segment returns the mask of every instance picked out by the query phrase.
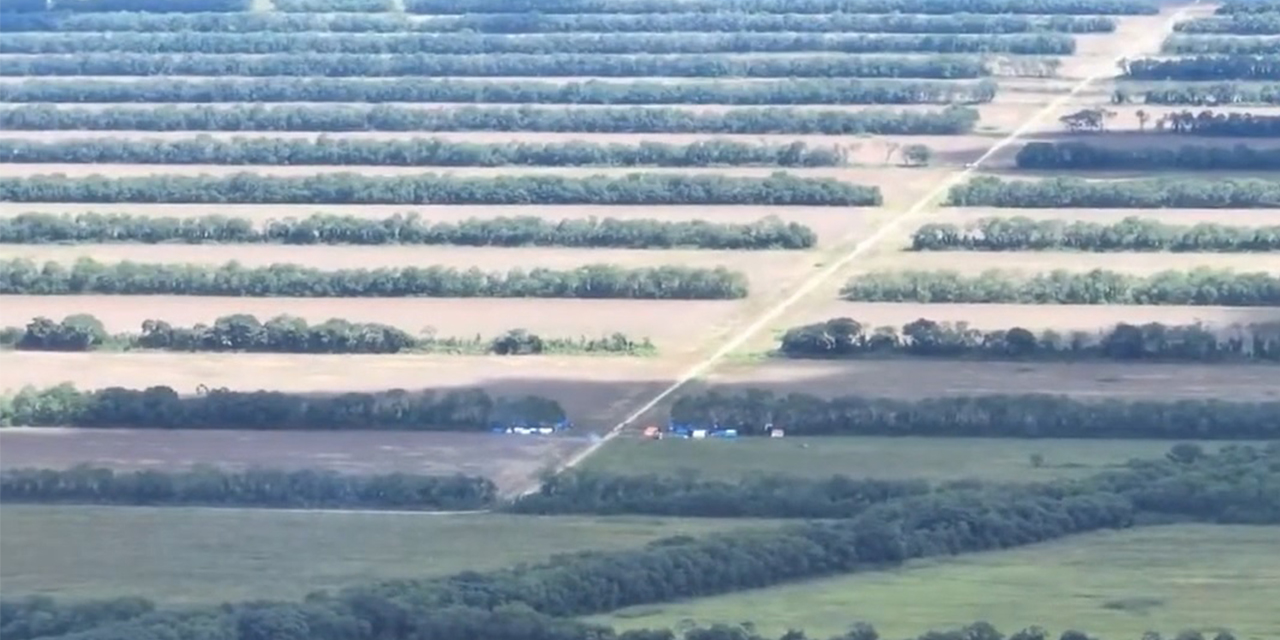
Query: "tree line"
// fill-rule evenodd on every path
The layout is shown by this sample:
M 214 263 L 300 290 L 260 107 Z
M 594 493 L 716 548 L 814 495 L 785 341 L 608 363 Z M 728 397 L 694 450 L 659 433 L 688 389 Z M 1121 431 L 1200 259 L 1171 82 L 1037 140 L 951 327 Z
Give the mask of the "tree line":
M 1280 13 L 1268 12 L 1260 13 L 1240 13 L 1192 19 L 1175 25 L 1175 31 L 1183 33 L 1196 34 L 1271 35 L 1280 34 Z
M 783 133 L 837 135 L 957 135 L 971 132 L 979 119 L 974 108 L 953 106 L 934 111 L 895 111 L 884 109 L 845 111 L 787 108 L 745 108 L 716 112 L 664 107 L 623 107 L 588 109 L 565 107 L 462 107 L 443 109 L 425 109 L 403 106 L 362 107 L 333 105 L 216 107 L 204 106 L 118 107 L 99 110 L 34 106 L 0 110 L 0 125 L 9 130 L 277 131 L 328 132 L 369 131 L 533 131 L 601 133 L 681 133 L 748 134 Z
M 1206 81 L 1213 80 L 1273 80 L 1280 77 L 1280 55 L 1214 55 L 1167 59 L 1148 59 L 1130 60 L 1125 63 L 1125 74 L 1127 79 L 1140 80 Z
M 1130 169 L 1207 171 L 1230 170 L 1280 170 L 1280 148 L 1257 148 L 1239 144 L 1228 147 L 1197 145 L 1183 145 L 1177 148 L 1161 147 L 1116 147 L 1073 142 L 1063 143 L 1032 142 L 1022 147 L 1016 155 L 1016 163 L 1019 168 L 1037 170 L 1069 169 L 1076 170 L 1119 170 Z M 1276 132 L 1280 136 L 1280 118 L 1276 118 Z
M 1141 94 L 1143 103 L 1157 105 L 1194 105 L 1257 104 L 1280 104 L 1280 85 L 1255 83 L 1216 83 L 1212 84 L 1198 82 L 1176 84 L 1150 89 Z M 1127 102 L 1127 92 L 1120 92 L 1121 98 L 1117 102 Z
M 572 33 L 759 32 L 824 33 L 962 33 L 985 34 L 1054 32 L 1065 33 L 1112 33 L 1117 25 L 1114 18 L 1098 15 L 1028 15 L 962 14 L 944 15 L 835 13 L 823 15 L 771 14 L 748 12 L 720 11 L 712 13 L 574 14 L 513 13 L 440 16 L 427 20 L 416 20 L 397 14 L 293 14 L 268 12 L 181 14 L 117 13 L 78 14 L 74 13 L 14 14 L 0 24 L 0 32 L 109 32 L 288 33 L 311 32 L 352 33 L 441 33 L 466 32 L 485 34 Z
M 720 594 L 825 576 L 883 569 L 913 559 L 1016 547 L 1097 530 L 1127 528 L 1152 519 L 1265 524 L 1280 521 L 1280 482 L 1275 454 L 1241 447 L 1214 454 L 1133 463 L 1121 470 L 1081 481 L 1008 488 L 955 488 L 921 496 L 909 496 L 874 505 L 854 518 L 797 524 L 766 531 L 746 530 L 697 538 L 681 537 L 664 540 L 639 549 L 565 555 L 542 564 L 433 579 L 391 581 L 314 595 L 298 603 L 242 603 L 140 615 L 123 622 L 86 629 L 76 640 L 196 639 L 226 629 L 216 636 L 244 640 L 371 640 L 388 637 L 437 638 L 484 638 L 488 640 L 672 640 L 672 632 L 643 630 L 617 634 L 611 630 L 566 618 L 616 610 L 624 607 Z M 929 634 L 929 640 L 997 640 L 1001 637 L 984 624 L 949 635 Z M 690 636 L 686 640 L 750 640 L 751 635 L 722 627 Z M 838 640 L 870 640 L 877 636 L 861 624 Z M 1045 640 L 1045 633 L 1033 629 L 1016 640 Z M 792 631 L 787 640 L 800 640 L 804 636 Z M 1081 640 L 1083 633 L 1063 638 Z
M 238 33 L 153 33 L 127 32 L 91 34 L 14 33 L 0 41 L 0 54 L 80 54 L 114 52 L 157 54 L 261 54 L 300 53 L 395 55 L 434 54 L 464 55 L 513 54 L 771 53 L 812 52 L 867 53 L 914 52 L 939 53 L 1004 53 L 1028 55 L 1070 55 L 1076 50 L 1072 35 L 1057 33 L 997 34 L 812 34 L 756 32 L 742 33 L 655 33 L 633 34 L 599 33 L 536 34 L 515 36 L 471 33 L 428 34 Z
M 636 174 L 615 177 L 599 175 L 578 178 L 549 175 L 474 177 L 430 173 L 404 176 L 370 176 L 347 172 L 297 177 L 262 175 L 247 172 L 226 176 L 189 176 L 169 175 L 111 178 L 101 176 L 69 177 L 59 174 L 0 179 L 0 202 L 94 202 L 363 204 L 761 204 L 823 206 L 879 206 L 883 202 L 879 188 L 853 184 L 833 179 L 800 178 L 781 172 L 762 178 L 730 177 L 718 175 Z
M 1186 271 L 1168 270 L 1145 276 L 1100 269 L 1084 272 L 1054 271 L 1029 275 L 1019 272 L 994 269 L 970 276 L 951 270 L 922 271 L 912 270 L 871 272 L 851 279 L 840 294 L 847 300 L 887 302 L 956 303 L 1094 304 L 1182 305 L 1255 307 L 1280 305 L 1280 277 L 1263 272 L 1243 273 L 1202 267 Z
M 679 144 L 645 141 L 636 144 L 600 143 L 586 141 L 477 143 L 435 138 L 414 138 L 395 140 L 337 139 L 322 136 L 316 140 L 269 138 L 215 139 L 205 135 L 188 139 L 170 140 L 133 140 L 102 138 L 45 142 L 0 138 L 0 160 L 9 163 L 85 163 L 263 165 L 473 166 L 650 166 L 673 167 L 744 166 L 822 167 L 847 164 L 846 154 L 838 147 L 815 147 L 799 141 L 787 144 L 745 143 L 730 139 L 718 139 Z
M 815 246 L 818 237 L 809 227 L 770 216 L 750 223 L 715 223 L 702 220 L 674 221 L 651 219 L 588 218 L 554 221 L 535 216 L 470 218 L 456 222 L 424 221 L 416 211 L 380 219 L 319 213 L 303 218 L 272 219 L 259 229 L 250 218 L 213 214 L 196 217 L 147 216 L 122 213 L 88 213 L 74 214 L 24 213 L 0 219 L 0 244 L 87 243 L 135 242 L 140 243 L 278 243 L 294 245 L 377 245 L 396 244 L 515 247 L 524 246 L 604 247 L 646 249 L 689 247 L 709 249 L 806 249 Z
M 362 354 L 427 353 L 517 355 L 559 354 L 624 355 L 651 355 L 657 351 L 648 337 L 638 341 L 620 333 L 595 338 L 546 338 L 523 329 L 512 329 L 496 337 L 442 337 L 429 330 L 417 336 L 387 324 L 352 322 L 335 318 L 313 325 L 299 317 L 280 315 L 261 322 L 252 314 L 237 314 L 219 317 L 210 325 L 200 323 L 190 327 L 176 327 L 161 319 L 144 320 L 138 333 L 110 334 L 99 319 L 89 314 L 73 314 L 58 322 L 46 317 L 36 317 L 24 327 L 0 328 L 0 345 L 22 350 L 75 352 L 102 349 L 140 349 L 186 352 L 232 352 Z
M 537 396 L 493 398 L 481 389 L 354 392 L 331 395 L 198 388 L 195 395 L 182 395 L 166 385 L 133 390 L 116 386 L 87 392 L 66 384 L 43 389 L 27 387 L 14 394 L 0 395 L 0 425 L 39 427 L 66 426 L 93 428 L 168 429 L 320 430 L 484 431 L 494 422 L 525 421 L 558 423 L 567 417 L 557 401 Z
M 24 2 L 12 2 L 21 12 L 88 13 L 117 12 L 178 13 L 232 13 L 249 11 L 252 4 L 251 0 L 28 0 Z
M 979 177 L 949 189 L 949 206 L 1017 208 L 1198 208 L 1215 209 L 1280 207 L 1280 182 L 1254 179 L 1230 179 L 1208 180 L 1186 179 L 1147 179 L 1100 182 L 1091 182 L 1076 178 L 1061 177 L 1037 181 L 1008 181 L 993 177 Z
M 507 13 L 571 14 L 610 13 L 631 14 L 734 11 L 739 12 L 793 14 L 861 13 L 866 14 L 1051 14 L 1074 15 L 1153 15 L 1159 12 L 1157 4 L 1143 0 L 814 0 L 683 0 L 677 4 L 658 0 L 628 0 L 621 2 L 610 0 L 470 0 L 460 3 L 455 0 L 405 0 L 405 10 L 410 13 L 441 15 Z
M 916 80 L 802 79 L 764 80 L 757 82 L 655 82 L 637 79 L 624 82 L 581 81 L 554 83 L 531 80 L 462 80 L 421 78 L 371 79 L 282 78 L 214 79 L 195 81 L 153 77 L 134 81 L 108 80 L 34 80 L 0 84 L 0 100 L 19 103 L 68 102 L 224 103 L 229 102 L 430 102 L 459 103 L 643 105 L 706 104 L 748 105 L 837 104 L 974 104 L 991 102 L 998 86 L 990 79 L 973 82 Z M 17 109 L 52 119 L 57 110 L 47 105 Z M 15 110 L 8 108 L 0 112 L 7 120 Z M 804 119 L 802 112 L 790 112 L 787 117 Z
M 497 486 L 489 479 L 465 475 L 437 476 L 400 473 L 369 475 L 344 475 L 329 471 L 252 468 L 244 471 L 232 471 L 205 465 L 182 471 L 149 470 L 121 471 L 82 465 L 65 470 L 28 468 L 0 470 L 0 497 L 7 503 L 143 505 L 197 505 L 204 506 L 327 509 L 469 510 L 487 508 L 497 500 Z
M 1107 330 L 1093 333 L 1079 331 L 1066 335 L 1046 330 L 1038 335 L 1023 327 L 981 331 L 965 323 L 938 322 L 922 318 L 903 325 L 900 329 L 890 326 L 872 328 L 851 318 L 834 319 L 788 329 L 781 338 L 778 353 L 788 358 L 873 358 L 893 356 L 948 358 L 1078 361 L 1101 359 L 1123 361 L 1221 362 L 1225 361 L 1280 362 L 1280 323 L 1253 324 L 1216 331 L 1202 325 L 1131 324 L 1121 323 Z
M 538 491 L 520 497 L 503 509 L 514 513 L 547 515 L 588 514 L 604 515 L 635 514 L 687 517 L 833 518 L 852 518 L 874 505 L 898 498 L 928 494 L 932 489 L 926 481 L 858 479 L 838 475 L 823 480 L 784 476 L 752 476 L 732 482 L 686 477 L 650 475 L 629 476 L 592 471 L 570 470 L 559 474 L 544 474 Z
M 829 78 L 852 77 L 879 78 L 970 79 L 990 75 L 990 69 L 981 57 L 948 55 L 925 57 L 843 56 L 822 55 L 754 58 L 731 55 L 680 55 L 514 54 L 446 56 L 431 54 L 388 56 L 333 54 L 234 54 L 230 55 L 93 53 L 56 56 L 0 57 L 0 76 L 262 76 L 327 77 L 506 77 L 533 76 L 652 77 L 716 78 L 725 77 L 774 78 Z
M 1280 54 L 1280 42 L 1274 38 L 1262 37 L 1230 37 L 1206 36 L 1173 36 L 1164 41 L 1161 52 L 1169 54 L 1213 54 L 1258 55 Z M 1277 17 L 1277 29 L 1280 33 L 1280 17 Z
M 1280 0 L 1226 0 L 1215 9 L 1214 13 L 1217 15 L 1227 15 L 1257 13 L 1267 13 L 1280 12 Z
M 435 266 L 394 268 L 323 270 L 289 263 L 250 268 L 233 261 L 222 265 L 187 264 L 103 263 L 82 257 L 70 266 L 51 261 L 41 265 L 25 259 L 0 260 L 0 294 L 47 295 L 89 294 L 284 297 L 495 297 L 621 299 L 741 299 L 749 292 L 744 274 L 721 267 L 710 269 L 675 265 L 631 269 L 599 263 L 566 270 L 516 268 L 505 272 Z
M 1225 113 L 1203 110 L 1196 112 L 1185 110 L 1165 114 L 1155 121 L 1154 132 L 1161 133 L 1186 134 L 1200 136 L 1260 137 L 1280 137 L 1280 116 L 1262 114 L 1233 112 Z
M 306 13 L 356 12 L 387 12 L 396 10 L 396 3 L 392 0 L 272 0 L 271 4 L 276 11 L 291 13 L 297 12 Z
M 682 396 L 673 404 L 669 416 L 676 423 L 736 428 L 743 436 L 766 436 L 770 427 L 785 429 L 788 435 L 823 436 L 902 436 L 935 437 L 1208 439 L 1277 439 L 1280 435 L 1280 402 L 1233 402 L 1217 400 L 1142 401 L 1110 398 L 1099 400 L 1044 394 L 949 396 L 913 400 L 846 395 L 828 399 L 801 393 L 779 395 L 767 390 L 753 388 L 735 392 L 712 391 Z
M 1020 216 L 1009 218 L 986 217 L 962 227 L 948 223 L 931 223 L 923 225 L 913 233 L 911 249 L 917 251 L 971 250 L 980 251 L 1071 250 L 1106 252 L 1110 251 L 1237 252 L 1261 252 L 1280 251 L 1280 225 L 1251 227 L 1206 223 L 1191 225 L 1168 224 L 1155 219 L 1130 216 L 1118 222 L 1109 224 L 1085 221 L 1039 220 Z

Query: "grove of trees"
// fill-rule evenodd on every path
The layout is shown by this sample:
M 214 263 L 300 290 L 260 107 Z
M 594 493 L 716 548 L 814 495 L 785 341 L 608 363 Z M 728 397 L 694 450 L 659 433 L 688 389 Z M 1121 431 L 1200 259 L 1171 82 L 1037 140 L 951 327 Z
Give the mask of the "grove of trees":
M 806 249 L 815 246 L 818 235 L 809 227 L 770 216 L 748 223 L 718 223 L 701 220 L 676 221 L 670 220 L 619 218 L 569 218 L 557 221 L 535 216 L 471 218 L 455 222 L 424 220 L 416 211 L 381 219 L 320 213 L 301 218 L 270 219 L 260 228 L 249 218 L 215 214 L 192 217 L 150 216 L 121 213 L 58 214 L 37 212 L 25 213 L 0 219 L 0 244 L 87 243 L 277 243 L 295 245 L 370 245 L 401 244 L 516 247 L 529 246 L 600 247 L 646 249 L 689 247 L 708 249 Z
M 111 32 L 286 33 L 309 32 L 353 33 L 440 33 L 517 34 L 578 32 L 593 33 L 658 33 L 679 31 L 713 33 L 789 32 L 794 33 L 961 33 L 984 34 L 1055 32 L 1068 33 L 1113 33 L 1116 19 L 1099 15 L 1013 15 L 960 13 L 948 15 L 835 13 L 823 14 L 775 14 L 735 11 L 718 11 L 713 13 L 569 14 L 515 13 L 438 16 L 428 20 L 414 20 L 398 14 L 295 14 L 269 12 L 172 14 L 126 13 L 45 13 L 8 15 L 0 25 L 0 32 Z
M 722 267 L 702 268 L 675 265 L 656 267 L 627 268 L 605 264 L 589 265 L 567 270 L 515 268 L 505 272 L 434 266 L 429 267 L 320 269 L 293 264 L 247 267 L 234 261 L 221 265 L 191 264 L 103 263 L 84 257 L 69 265 L 50 261 L 42 265 L 20 258 L 0 261 L 0 294 L 47 295 L 85 294 L 286 297 L 495 297 L 619 299 L 737 299 L 746 297 L 749 288 L 745 274 Z
M 910 270 L 870 272 L 851 279 L 840 294 L 848 300 L 886 302 L 953 303 L 1098 304 L 1186 305 L 1255 307 L 1280 305 L 1280 277 L 1265 272 L 1245 273 L 1201 267 L 1186 271 L 1168 270 L 1145 276 L 1100 269 L 1084 272 L 1054 271 L 1029 275 L 1019 272 L 994 269 L 970 276 L 949 270 L 927 271 Z
M 812 104 L 973 104 L 990 102 L 996 94 L 997 84 L 989 79 L 970 81 L 833 79 L 782 79 L 745 83 L 733 81 L 683 83 L 636 80 L 604 82 L 594 80 L 553 83 L 531 79 L 493 81 L 422 78 L 370 79 L 292 78 L 254 78 L 186 80 L 158 76 L 128 80 L 88 80 L 34 79 L 16 83 L 0 83 L 0 100 L 15 103 L 74 102 L 99 103 L 355 102 L 368 103 L 400 102 L 637 105 L 714 104 L 754 106 Z M 83 122 L 77 126 L 61 125 L 66 128 L 100 128 L 87 116 L 57 116 L 58 110 L 46 105 L 29 107 L 8 108 L 0 112 L 0 122 L 8 129 L 17 128 L 11 123 L 34 119 L 45 122 Z M 397 114 L 396 121 L 411 118 L 414 113 L 392 106 L 382 106 L 380 111 Z M 294 114 L 333 112 L 313 105 L 305 111 L 294 105 Z M 791 110 L 787 118 L 811 119 L 805 112 Z M 492 107 L 471 107 L 483 113 L 505 113 Z M 136 110 L 131 113 L 166 113 L 170 110 Z M 230 107 L 245 112 L 244 104 Z M 192 112 L 189 105 L 179 113 Z
M 133 390 L 116 386 L 87 392 L 66 384 L 43 389 L 27 387 L 14 394 L 0 395 L 0 425 L 27 426 L 72 426 L 90 428 L 169 429 L 484 431 L 495 421 L 513 420 L 558 423 L 567 417 L 557 401 L 536 396 L 494 398 L 480 389 L 353 392 L 332 395 L 198 388 L 194 395 L 182 395 L 166 385 Z
M 833 179 L 802 178 L 780 172 L 764 178 L 730 177 L 720 175 L 636 174 L 615 177 L 599 175 L 578 178 L 549 175 L 474 177 L 430 173 L 400 176 L 372 176 L 346 172 L 297 177 L 264 175 L 246 172 L 227 176 L 195 176 L 161 175 L 114 178 L 100 176 L 70 177 L 59 174 L 0 179 L 0 202 L 97 202 L 341 204 L 756 204 L 828 206 L 878 206 L 883 203 L 879 188 L 857 185 Z
M 1062 177 L 1036 181 L 1005 180 L 994 177 L 980 177 L 950 188 L 948 204 L 952 206 L 1018 208 L 1197 208 L 1216 209 L 1280 207 L 1280 182 L 1254 179 L 1226 179 L 1208 180 L 1160 178 L 1118 181 L 1090 182 L 1078 178 Z
M 252 55 L 81 53 L 55 56 L 7 56 L 0 59 L 0 76 L 240 76 L 351 77 L 448 76 L 467 77 L 572 76 L 616 77 L 669 77 L 834 78 L 845 77 L 959 79 L 984 77 L 991 72 L 981 57 L 942 55 L 927 57 L 821 55 L 755 58 L 726 55 L 688 55 L 512 54 L 448 56 L 433 54 L 412 54 L 392 56 L 305 53 Z
M 429 332 L 416 336 L 386 324 L 351 322 L 336 318 L 312 325 L 301 318 L 281 314 L 262 322 L 249 313 L 218 317 L 211 325 L 201 323 L 190 327 L 175 327 L 164 320 L 150 319 L 143 321 L 138 333 L 110 334 L 99 319 L 89 314 L 74 314 L 58 322 L 46 317 L 36 317 L 24 327 L 0 328 L 0 346 L 8 345 L 20 350 L 61 351 L 85 351 L 106 348 L 201 352 L 325 353 L 338 354 L 390 354 L 408 351 L 434 353 L 515 355 L 555 354 L 596 354 L 651 355 L 656 349 L 647 338 L 637 341 L 619 333 L 597 338 L 546 338 L 522 329 L 513 329 L 493 338 L 442 337 Z
M 1060 143 L 1032 142 L 1021 148 L 1015 158 L 1018 168 L 1037 170 L 1069 169 L 1078 170 L 1113 170 L 1136 169 L 1165 170 L 1280 170 L 1280 148 L 1256 148 L 1238 144 L 1231 147 L 1199 145 L 1184 145 L 1177 148 L 1163 147 L 1140 147 L 1096 145 L 1076 142 Z M 1280 135 L 1280 117 L 1275 122 L 1276 135 Z
M 362 34 L 306 33 L 160 33 L 136 32 L 89 34 L 72 32 L 63 34 L 17 33 L 0 40 L 0 53 L 61 55 L 99 53 L 160 54 L 298 54 L 311 53 L 380 55 L 613 54 L 770 53 L 826 52 L 855 53 L 1001 53 L 1029 55 L 1071 55 L 1076 49 L 1072 36 L 1058 33 L 996 34 L 858 34 L 735 33 L 666 33 L 620 34 L 580 33 L 522 35 L 517 36 L 465 33 L 439 34 Z
M 755 165 L 797 167 L 836 166 L 846 163 L 839 147 L 812 147 L 799 141 L 788 144 L 745 143 L 725 138 L 682 144 L 643 141 L 633 145 L 579 141 L 555 143 L 518 142 L 476 143 L 434 138 L 413 138 L 398 140 L 336 139 L 323 136 L 315 140 L 270 138 L 250 138 L 216 139 L 203 135 L 181 140 L 138 140 L 94 139 L 41 142 L 17 139 L 0 139 L 0 156 L 4 162 L 33 163 L 278 165 L 495 166 L 643 166 L 688 167 Z
M 1246 104 L 1280 104 L 1280 85 L 1257 83 L 1198 83 L 1180 83 L 1149 89 L 1142 93 L 1142 99 L 1146 104 L 1161 105 L 1193 105 L 1198 106 L 1211 105 Z
M 453 0 L 405 0 L 405 8 L 407 12 L 432 15 L 532 13 L 547 14 L 631 14 L 734 11 L 755 13 L 804 14 L 846 13 L 857 14 L 1053 14 L 1076 15 L 1152 15 L 1158 13 L 1158 5 L 1144 0 L 711 0 L 686 0 L 676 3 L 653 0 L 469 0 L 463 4 Z
M 781 395 L 755 388 L 732 392 L 711 391 L 679 397 L 669 412 L 675 423 L 736 428 L 743 436 L 766 436 L 769 426 L 786 429 L 787 435 L 827 436 L 1009 437 L 1022 438 L 1266 439 L 1280 438 L 1280 403 L 1187 399 L 1167 402 L 1110 398 L 1097 400 L 1045 394 L 957 396 L 935 397 L 916 400 L 849 395 L 826 399 L 799 393 Z
M 321 509 L 348 508 L 373 508 L 407 510 L 470 510 L 486 508 L 497 500 L 497 486 L 488 479 L 464 475 L 434 476 L 397 473 L 374 475 L 342 475 L 332 471 L 267 469 L 261 468 L 233 472 L 206 465 L 180 471 L 149 470 L 121 471 L 83 465 L 64 470 L 28 468 L 6 469 L 0 473 L 0 498 L 9 503 L 144 505 L 184 505 Z
M 1143 59 L 1127 61 L 1125 65 L 1126 78 L 1134 80 L 1173 80 L 1180 81 L 1239 80 L 1274 80 L 1280 77 L 1280 55 L 1211 55 L 1168 59 Z
M 428 109 L 400 106 L 359 107 L 346 105 L 268 106 L 255 105 L 221 106 L 176 106 L 85 109 L 32 106 L 0 111 L 0 126 L 12 130 L 71 130 L 234 131 L 303 131 L 307 132 L 376 131 L 529 131 L 628 133 L 705 133 L 744 134 L 753 133 L 951 135 L 971 132 L 978 120 L 978 111 L 968 107 L 951 107 L 934 111 L 902 111 L 883 109 L 844 111 L 791 108 L 746 108 L 708 113 L 672 107 L 619 107 L 581 110 L 569 107 L 461 107 L 454 109 Z
M 1256 252 L 1280 251 L 1280 225 L 1255 227 L 1234 226 L 1215 223 L 1200 223 L 1188 226 L 1164 223 L 1156 219 L 1131 216 L 1112 224 L 1085 221 L 1039 220 L 1019 216 L 1008 218 L 991 217 L 979 219 L 963 227 L 948 223 L 931 223 L 921 226 L 912 236 L 912 251 L 948 250 L 1009 251 L 1066 249 L 1088 251 Z
M 1253 324 L 1214 330 L 1203 325 L 1169 325 L 1158 323 L 1136 325 L 1121 323 L 1110 329 L 1094 333 L 1078 331 L 1066 335 L 1053 331 L 1043 331 L 1038 335 L 1023 327 L 979 331 L 965 323 L 938 322 L 921 318 L 898 328 L 890 326 L 872 327 L 847 317 L 791 328 L 782 335 L 778 352 L 788 358 L 871 358 L 893 356 L 913 356 L 955 359 L 959 358 L 1074 361 L 1100 359 L 1124 361 L 1249 362 L 1280 362 L 1280 323 Z

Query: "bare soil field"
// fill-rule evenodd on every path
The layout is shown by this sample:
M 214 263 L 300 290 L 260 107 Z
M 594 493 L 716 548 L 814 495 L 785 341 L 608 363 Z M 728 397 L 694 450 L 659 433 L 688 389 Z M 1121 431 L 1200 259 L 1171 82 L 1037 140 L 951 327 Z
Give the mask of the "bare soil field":
M 354 322 L 373 322 L 393 325 L 416 335 L 429 328 L 438 338 L 481 336 L 488 339 L 519 327 L 549 338 L 598 337 L 620 332 L 634 339 L 650 338 L 660 351 L 659 358 L 694 349 L 726 327 L 742 309 L 736 301 L 649 301 L 637 300 L 376 298 L 353 300 L 302 298 L 276 298 L 88 295 L 84 296 L 6 296 L 0 307 L 0 326 L 23 326 L 40 315 L 58 320 L 72 314 L 89 313 L 101 320 L 110 332 L 138 332 L 143 320 L 160 319 L 179 327 L 211 323 L 220 316 L 247 312 L 262 320 L 281 315 L 297 316 L 314 323 L 336 318 Z M 696 318 L 696 323 L 681 320 Z
M 134 215 L 180 217 L 194 217 L 217 214 L 251 219 L 262 223 L 291 217 L 302 218 L 318 212 L 375 219 L 413 213 L 425 221 L 454 223 L 475 218 L 484 219 L 531 216 L 551 221 L 597 218 L 602 219 L 678 221 L 700 220 L 720 224 L 745 224 L 774 215 L 783 221 L 803 224 L 818 234 L 820 246 L 827 246 L 864 235 L 885 212 L 879 209 L 788 206 L 676 205 L 670 206 L 620 205 L 402 205 L 274 204 L 165 204 L 143 203 L 102 204 L 64 203 L 22 203 L 0 202 L 0 219 L 30 212 L 45 213 L 126 212 Z
M 964 362 L 928 360 L 821 361 L 771 360 L 727 365 L 705 379 L 708 385 L 722 389 L 766 388 L 780 394 L 797 392 L 821 396 L 858 395 L 911 398 L 957 395 L 1040 393 L 1061 394 L 1099 399 L 1111 397 L 1170 400 L 1180 398 L 1239 400 L 1280 400 L 1280 385 L 1276 385 L 1277 370 L 1267 365 L 1202 365 L 1174 364 Z
M 459 473 L 488 477 L 505 490 L 517 489 L 544 468 L 587 444 L 584 436 L 551 437 L 498 435 L 485 433 L 380 432 L 284 432 L 180 430 L 107 430 L 44 428 L 10 428 L 0 430 L 0 446 L 4 451 L 3 467 L 65 468 L 85 463 L 119 469 L 179 469 L 202 463 L 232 469 L 263 467 L 290 469 L 321 469 L 353 474 L 381 474 L 398 472 L 440 475 Z
M 5 366 L 0 372 L 0 390 L 16 391 L 25 385 L 46 387 L 68 382 L 86 390 L 116 386 L 137 388 L 164 384 L 183 394 L 195 393 L 198 385 L 244 390 L 266 389 L 302 393 L 330 393 L 350 391 L 480 388 L 494 396 L 540 395 L 561 401 L 573 422 L 586 431 L 612 428 L 619 416 L 668 383 L 676 364 L 645 358 L 597 358 L 538 356 L 503 357 L 496 356 L 252 354 L 234 353 L 221 354 L 8 352 L 3 355 Z

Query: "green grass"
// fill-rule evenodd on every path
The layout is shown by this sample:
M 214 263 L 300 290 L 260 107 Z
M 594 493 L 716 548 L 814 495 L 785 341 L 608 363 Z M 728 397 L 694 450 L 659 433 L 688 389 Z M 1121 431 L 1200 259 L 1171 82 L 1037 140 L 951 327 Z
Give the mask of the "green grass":
M 716 440 L 677 440 L 649 441 L 631 438 L 616 438 L 582 464 L 584 468 L 626 474 L 676 474 L 690 469 L 702 477 L 733 480 L 756 474 L 778 474 L 825 477 L 837 474 L 890 479 L 924 479 L 939 481 L 973 478 L 996 481 L 1035 481 L 1090 475 L 1133 458 L 1162 457 L 1174 443 L 1169 441 L 1131 440 L 839 437 L 742 438 L 734 441 Z M 1043 464 L 1037 468 L 1030 463 L 1033 454 L 1043 456 Z M 1220 443 L 1203 443 L 1207 450 L 1216 450 Z
M 657 538 L 675 535 L 699 535 L 735 526 L 768 526 L 767 521 L 685 520 L 654 518 L 539 517 L 496 515 L 442 516 L 364 513 L 316 513 L 221 509 L 41 506 L 10 505 L 0 507 L 0 584 L 6 597 L 40 593 L 70 598 L 90 598 L 137 595 L 174 605 L 260 598 L 298 598 L 313 590 L 345 587 L 390 578 L 439 576 L 466 570 L 486 570 L 545 560 L 551 555 L 588 549 L 635 548 Z
M 854 621 L 873 623 L 886 638 L 913 636 L 929 629 L 952 628 L 983 619 L 1008 632 L 1037 623 L 1057 633 L 1073 627 L 1110 640 L 1137 640 L 1145 630 L 1159 630 L 1169 636 L 1181 630 L 1231 628 L 1239 639 L 1276 640 L 1280 631 L 1280 527 L 1182 525 L 1093 534 L 1021 549 L 910 563 L 902 569 L 841 577 L 661 606 L 638 607 L 591 619 L 624 628 L 652 627 L 753 621 L 764 635 L 774 637 L 790 628 L 804 628 L 812 638 L 842 633 Z

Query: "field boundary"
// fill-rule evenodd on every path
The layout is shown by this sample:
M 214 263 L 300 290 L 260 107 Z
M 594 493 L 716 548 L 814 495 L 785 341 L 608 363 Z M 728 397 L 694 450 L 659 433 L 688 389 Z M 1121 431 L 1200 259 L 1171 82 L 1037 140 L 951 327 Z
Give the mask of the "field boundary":
M 1011 132 L 993 143 L 982 155 L 959 171 L 951 173 L 905 211 L 888 220 L 869 236 L 859 241 L 839 258 L 805 280 L 787 297 L 772 306 L 742 329 L 736 332 L 711 354 L 690 367 L 671 384 L 624 418 L 600 438 L 558 465 L 554 472 L 559 473 L 575 468 L 668 398 L 708 372 L 780 316 L 794 307 L 813 291 L 909 221 L 919 217 L 922 212 L 955 186 L 971 176 L 996 154 L 1025 137 L 1046 118 L 1062 109 L 1100 80 L 1115 77 L 1117 66 L 1121 61 L 1142 53 L 1150 45 L 1145 38 L 1135 46 L 1129 48 L 1092 71 L 1064 93 L 1033 114 Z M 1157 49 L 1176 23 L 1184 18 L 1190 10 L 1201 4 L 1201 0 L 1194 0 L 1190 4 L 1180 7 L 1165 20 L 1154 42 Z M 539 485 L 535 484 L 517 495 L 527 495 L 537 490 Z

